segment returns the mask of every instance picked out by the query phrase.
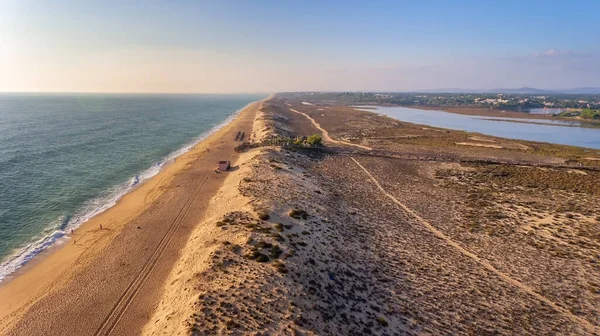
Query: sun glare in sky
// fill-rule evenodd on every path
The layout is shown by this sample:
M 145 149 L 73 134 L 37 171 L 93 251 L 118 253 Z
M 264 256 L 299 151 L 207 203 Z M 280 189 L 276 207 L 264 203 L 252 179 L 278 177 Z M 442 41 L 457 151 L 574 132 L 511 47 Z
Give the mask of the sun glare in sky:
M 550 89 L 600 85 L 600 22 L 596 16 L 600 8 L 600 1 L 565 1 L 551 4 L 545 1 L 459 2 L 437 1 L 408 2 L 400 1 L 284 1 L 221 1 L 217 2 L 157 1 L 136 2 L 114 1 L 55 2 L 10 0 L 0 3 L 0 91 L 105 92 L 247 92 L 317 90 L 351 90 L 398 91 L 449 88 L 466 88 L 475 89 L 530 86 Z

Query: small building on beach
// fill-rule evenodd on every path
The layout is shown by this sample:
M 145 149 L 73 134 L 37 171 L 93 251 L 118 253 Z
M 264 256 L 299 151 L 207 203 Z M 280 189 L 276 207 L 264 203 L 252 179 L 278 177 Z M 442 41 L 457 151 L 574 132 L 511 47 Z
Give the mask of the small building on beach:
M 230 167 L 230 161 L 219 161 L 218 164 L 218 170 L 221 171 L 227 171 Z

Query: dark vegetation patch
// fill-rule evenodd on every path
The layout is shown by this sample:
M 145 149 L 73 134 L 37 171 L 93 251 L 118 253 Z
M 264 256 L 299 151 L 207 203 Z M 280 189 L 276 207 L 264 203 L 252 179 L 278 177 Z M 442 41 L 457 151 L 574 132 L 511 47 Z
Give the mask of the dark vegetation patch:
M 308 217 L 309 216 L 307 212 L 303 210 L 297 209 L 293 209 L 289 211 L 289 216 L 293 218 L 298 219 L 306 220 Z

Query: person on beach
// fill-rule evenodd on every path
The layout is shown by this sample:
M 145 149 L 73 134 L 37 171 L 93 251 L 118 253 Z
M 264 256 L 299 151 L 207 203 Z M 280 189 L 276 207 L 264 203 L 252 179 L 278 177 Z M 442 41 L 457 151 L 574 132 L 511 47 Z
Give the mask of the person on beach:
M 100 230 L 103 230 L 103 227 L 101 223 L 100 226 Z

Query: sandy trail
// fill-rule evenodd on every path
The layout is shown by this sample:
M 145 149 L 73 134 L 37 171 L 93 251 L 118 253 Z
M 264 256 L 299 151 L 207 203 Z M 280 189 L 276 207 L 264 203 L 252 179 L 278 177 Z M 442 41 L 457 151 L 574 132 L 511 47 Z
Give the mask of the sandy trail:
M 522 290 L 532 296 L 548 305 L 585 329 L 595 334 L 600 334 L 600 328 L 595 326 L 585 319 L 575 315 L 568 310 L 562 307 L 540 294 L 536 292 L 531 288 L 497 269 L 488 262 L 475 254 L 465 249 L 456 242 L 434 227 L 424 219 L 417 214 L 384 189 L 370 172 L 355 159 L 351 157 L 352 161 L 360 168 L 361 168 L 377 188 L 387 197 L 402 209 L 413 217 L 431 232 L 464 255 L 472 259 L 488 270 L 494 273 L 506 282 Z
M 357 147 L 368 150 L 373 150 L 370 147 L 362 145 L 333 139 L 330 137 L 328 131 L 323 128 L 311 117 L 307 114 L 294 109 L 289 108 L 291 111 L 299 114 L 303 115 L 310 120 L 314 127 L 321 131 L 324 139 L 327 142 L 339 144 L 352 146 Z

